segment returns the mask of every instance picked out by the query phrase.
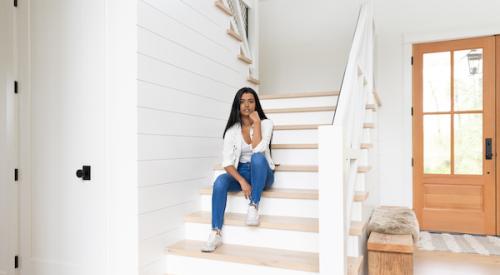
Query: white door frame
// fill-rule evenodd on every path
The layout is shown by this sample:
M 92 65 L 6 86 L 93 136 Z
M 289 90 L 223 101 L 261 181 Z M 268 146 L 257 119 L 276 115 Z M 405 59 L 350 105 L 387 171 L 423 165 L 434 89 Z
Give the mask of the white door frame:
M 107 204 L 105 208 L 107 229 L 106 234 L 106 267 L 102 274 L 138 274 L 138 252 L 137 153 L 137 115 L 136 111 L 137 101 L 137 63 L 136 59 L 137 43 L 136 27 L 137 21 L 137 4 L 135 0 L 107 0 L 102 2 L 106 13 L 106 45 L 101 45 L 106 48 L 105 62 L 106 66 L 105 87 L 106 93 L 103 97 L 105 101 L 106 114 L 104 118 L 106 125 L 105 139 L 106 143 L 105 176 L 106 174 L 105 193 Z M 31 253 L 31 170 L 33 165 L 31 157 L 31 112 L 30 53 L 30 0 L 19 1 L 17 13 L 19 66 L 18 77 L 23 86 L 23 93 L 19 95 L 20 145 L 20 168 L 22 172 L 19 201 L 20 209 L 19 225 L 20 237 L 20 275 L 37 274 L 30 265 Z

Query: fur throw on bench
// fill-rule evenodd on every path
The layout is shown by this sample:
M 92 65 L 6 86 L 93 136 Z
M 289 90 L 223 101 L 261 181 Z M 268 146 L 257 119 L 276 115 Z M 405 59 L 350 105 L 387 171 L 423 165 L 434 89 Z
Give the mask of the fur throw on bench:
M 379 206 L 374 210 L 369 222 L 367 229 L 368 237 L 372 231 L 385 234 L 398 235 L 404 235 L 411 234 L 415 243 L 419 238 L 419 225 L 415 213 L 410 209 L 403 207 Z

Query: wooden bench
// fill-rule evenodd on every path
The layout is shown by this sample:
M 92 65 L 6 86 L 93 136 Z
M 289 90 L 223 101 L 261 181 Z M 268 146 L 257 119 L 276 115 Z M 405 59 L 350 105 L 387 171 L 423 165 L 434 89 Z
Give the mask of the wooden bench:
M 367 246 L 368 254 L 368 274 L 371 275 L 401 275 L 399 274 L 409 275 L 413 274 L 413 260 L 414 244 L 412 235 L 395 235 L 383 234 L 375 232 L 372 232 L 369 237 Z

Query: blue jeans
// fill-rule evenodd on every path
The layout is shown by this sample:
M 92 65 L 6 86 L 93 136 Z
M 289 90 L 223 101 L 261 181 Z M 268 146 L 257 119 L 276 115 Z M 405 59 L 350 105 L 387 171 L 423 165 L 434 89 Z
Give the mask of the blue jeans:
M 252 189 L 250 197 L 250 203 L 258 205 L 263 190 L 270 188 L 274 181 L 274 172 L 270 168 L 264 154 L 260 153 L 254 153 L 251 158 L 251 162 L 247 163 L 239 163 L 237 169 L 240 175 L 251 185 Z M 237 180 L 227 173 L 219 175 L 213 185 L 212 202 L 212 229 L 218 230 L 222 229 L 223 224 L 228 192 L 237 192 L 242 190 L 240 185 Z

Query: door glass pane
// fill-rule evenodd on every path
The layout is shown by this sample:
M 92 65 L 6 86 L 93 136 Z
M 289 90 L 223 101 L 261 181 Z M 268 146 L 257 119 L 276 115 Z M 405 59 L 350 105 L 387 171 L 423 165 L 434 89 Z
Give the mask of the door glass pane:
M 451 149 L 451 138 L 450 134 L 451 122 L 449 113 L 444 115 L 424 115 L 424 123 L 423 127 L 424 137 L 424 174 L 450 174 L 451 170 L 451 153 L 450 155 Z
M 455 174 L 468 174 L 481 175 L 483 170 L 482 165 L 483 148 L 482 144 L 483 138 L 483 131 L 482 114 L 456 114 L 454 117 L 454 146 L 455 166 L 454 170 Z
M 482 49 L 474 49 L 470 50 L 454 51 L 454 109 L 458 111 L 467 110 L 482 110 L 483 104 L 483 74 L 482 70 L 483 64 L 483 53 Z
M 451 99 L 451 61 L 450 52 L 438 52 L 436 53 L 428 53 L 423 55 L 423 112 L 450 111 Z

